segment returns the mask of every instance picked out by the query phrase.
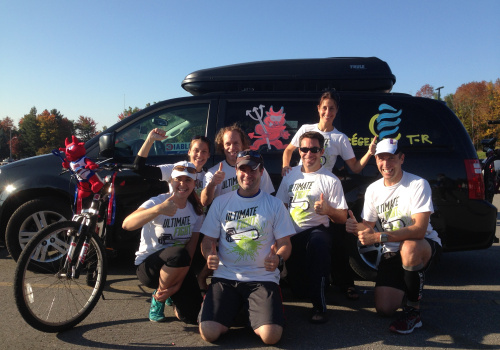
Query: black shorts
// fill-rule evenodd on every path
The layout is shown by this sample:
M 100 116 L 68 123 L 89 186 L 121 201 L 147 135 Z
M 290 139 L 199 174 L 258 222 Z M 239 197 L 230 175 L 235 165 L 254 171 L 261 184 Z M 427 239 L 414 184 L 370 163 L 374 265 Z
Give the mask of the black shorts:
M 159 282 L 160 270 L 165 265 L 169 267 L 177 268 L 190 266 L 191 259 L 187 250 L 182 246 L 171 246 L 156 252 L 148 256 L 137 268 L 136 272 L 139 279 L 144 285 L 150 288 L 157 289 Z
M 229 328 L 233 323 L 241 308 L 244 307 L 248 312 L 250 325 L 254 330 L 263 325 L 274 324 L 284 326 L 284 313 L 281 292 L 279 285 L 273 282 L 243 282 L 217 278 L 212 278 L 212 280 L 204 300 L 200 314 L 199 321 L 215 321 Z
M 406 286 L 404 278 L 404 270 L 402 266 L 402 262 L 399 250 L 391 256 L 387 258 L 382 257 L 382 258 L 379 264 L 376 280 L 376 287 L 385 286 L 395 288 L 404 291 L 406 290 Z M 423 270 L 425 272 L 429 269 L 432 264 L 441 254 L 442 248 L 438 243 L 430 239 L 425 238 L 430 245 L 432 251 L 430 260 Z
M 185 247 L 175 246 L 173 247 L 168 247 L 160 251 L 154 253 L 149 256 L 138 266 L 136 271 L 138 279 L 146 286 L 153 289 L 158 289 L 160 272 L 161 268 L 165 265 L 169 267 L 178 268 L 190 266 L 191 259 Z M 184 323 L 196 324 L 202 301 L 202 298 L 193 268 L 191 267 L 186 276 L 178 292 L 171 296 L 172 301 L 177 309 L 180 318 Z

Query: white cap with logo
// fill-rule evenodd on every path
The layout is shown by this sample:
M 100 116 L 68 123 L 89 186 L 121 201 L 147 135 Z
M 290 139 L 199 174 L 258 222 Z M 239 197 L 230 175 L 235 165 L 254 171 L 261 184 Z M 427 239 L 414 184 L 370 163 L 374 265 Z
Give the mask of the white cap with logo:
M 384 139 L 378 143 L 377 142 L 375 155 L 377 155 L 383 153 L 388 153 L 395 154 L 399 153 L 398 143 L 399 142 L 395 139 L 388 138 L 390 139 Z

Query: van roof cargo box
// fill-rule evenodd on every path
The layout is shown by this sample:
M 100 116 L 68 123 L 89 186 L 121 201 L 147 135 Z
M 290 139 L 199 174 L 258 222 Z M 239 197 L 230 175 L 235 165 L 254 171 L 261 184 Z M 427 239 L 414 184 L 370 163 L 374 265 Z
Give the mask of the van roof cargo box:
M 335 57 L 331 58 L 309 59 L 295 59 L 249 62 L 199 70 L 187 75 L 180 85 L 193 95 L 200 95 L 211 92 L 240 91 L 321 91 L 329 89 L 335 89 L 341 91 L 370 91 L 389 92 L 397 80 L 387 63 L 375 57 Z

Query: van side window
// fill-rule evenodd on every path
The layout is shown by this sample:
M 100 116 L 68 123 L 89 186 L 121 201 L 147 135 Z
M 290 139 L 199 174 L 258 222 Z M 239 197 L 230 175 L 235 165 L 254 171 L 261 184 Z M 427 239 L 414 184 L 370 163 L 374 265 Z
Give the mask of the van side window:
M 145 116 L 140 120 L 128 125 L 124 128 L 117 132 L 115 149 L 118 155 L 122 157 L 135 157 L 152 129 L 158 128 L 166 131 L 167 139 L 162 141 L 156 141 L 150 151 L 149 156 L 173 155 L 171 154 L 180 155 L 187 154 L 190 142 L 194 135 L 205 135 L 209 106 L 207 103 L 193 105 L 174 107 L 155 112 Z

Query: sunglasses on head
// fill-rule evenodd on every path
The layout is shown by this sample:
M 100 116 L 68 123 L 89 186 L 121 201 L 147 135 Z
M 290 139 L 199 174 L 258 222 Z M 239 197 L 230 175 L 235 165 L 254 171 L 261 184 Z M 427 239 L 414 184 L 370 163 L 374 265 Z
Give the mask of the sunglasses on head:
M 312 153 L 317 153 L 321 151 L 323 149 L 320 147 L 310 147 L 312 148 L 304 147 L 300 147 L 299 150 L 303 153 L 308 153 L 310 151 Z
M 237 156 L 239 158 L 243 157 L 248 156 L 256 158 L 260 158 L 261 156 L 259 152 L 251 150 L 245 150 L 238 153 Z
M 180 165 L 176 165 L 173 169 L 179 171 L 186 171 L 191 174 L 196 174 L 196 169 L 191 167 L 188 167 Z

